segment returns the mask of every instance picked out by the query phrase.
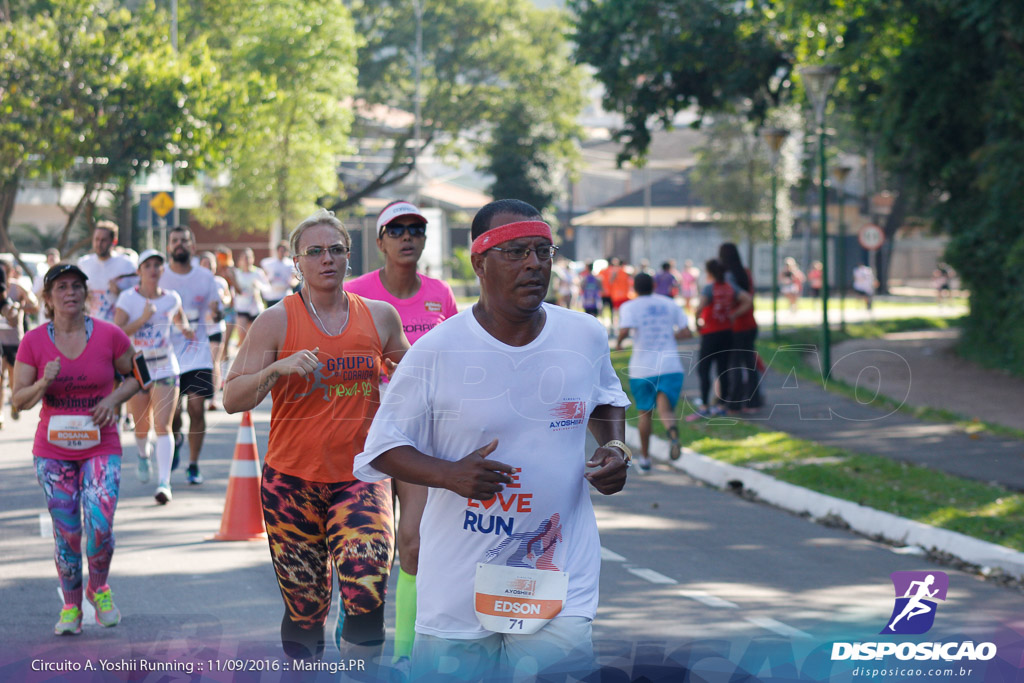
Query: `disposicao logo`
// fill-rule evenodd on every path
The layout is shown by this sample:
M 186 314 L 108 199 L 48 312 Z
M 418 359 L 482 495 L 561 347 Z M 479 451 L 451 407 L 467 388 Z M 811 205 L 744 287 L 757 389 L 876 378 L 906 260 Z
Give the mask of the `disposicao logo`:
M 925 633 L 933 627 L 938 601 L 945 601 L 949 584 L 948 576 L 944 572 L 936 571 L 897 571 L 890 575 L 895 591 L 895 601 L 893 610 L 886 626 L 880 633 L 885 634 L 916 635 Z
M 895 597 L 892 613 L 880 635 L 917 635 L 927 633 L 933 626 L 939 601 L 946 601 L 950 578 L 943 572 L 937 571 L 899 571 L 891 574 Z M 833 642 L 831 657 L 832 661 L 847 660 L 878 660 L 893 656 L 900 660 L 986 661 L 995 657 L 997 653 L 996 645 L 990 642 L 947 642 Z

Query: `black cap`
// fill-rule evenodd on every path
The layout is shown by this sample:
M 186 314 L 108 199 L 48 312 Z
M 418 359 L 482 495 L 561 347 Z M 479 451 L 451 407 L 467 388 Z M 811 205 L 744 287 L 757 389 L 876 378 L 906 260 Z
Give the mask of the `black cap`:
M 62 275 L 69 273 L 77 275 L 81 278 L 83 282 L 88 280 L 87 275 L 76 265 L 69 263 L 56 264 L 48 270 L 44 277 L 44 284 L 49 284 Z

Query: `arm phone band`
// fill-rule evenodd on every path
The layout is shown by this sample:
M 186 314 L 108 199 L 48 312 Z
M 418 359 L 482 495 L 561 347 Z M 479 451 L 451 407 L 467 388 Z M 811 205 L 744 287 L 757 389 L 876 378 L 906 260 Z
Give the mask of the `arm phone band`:
M 140 351 L 133 359 L 133 373 L 142 388 L 146 389 L 152 384 L 152 380 L 144 355 Z

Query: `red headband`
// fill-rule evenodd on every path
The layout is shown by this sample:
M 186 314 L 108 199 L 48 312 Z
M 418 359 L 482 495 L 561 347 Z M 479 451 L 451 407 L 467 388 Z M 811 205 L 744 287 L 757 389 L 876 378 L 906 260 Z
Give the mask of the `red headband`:
M 471 246 L 471 253 L 480 254 L 497 245 L 515 239 L 525 237 L 544 237 L 552 241 L 551 227 L 543 221 L 532 220 L 511 223 L 486 231 L 474 240 Z

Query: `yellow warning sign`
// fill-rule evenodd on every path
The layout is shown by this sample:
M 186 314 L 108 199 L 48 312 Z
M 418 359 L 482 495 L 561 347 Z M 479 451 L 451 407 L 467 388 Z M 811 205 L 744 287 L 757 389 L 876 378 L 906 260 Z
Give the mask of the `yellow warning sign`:
M 167 192 L 158 192 L 149 203 L 151 207 L 159 217 L 163 218 L 174 208 L 174 201 Z

